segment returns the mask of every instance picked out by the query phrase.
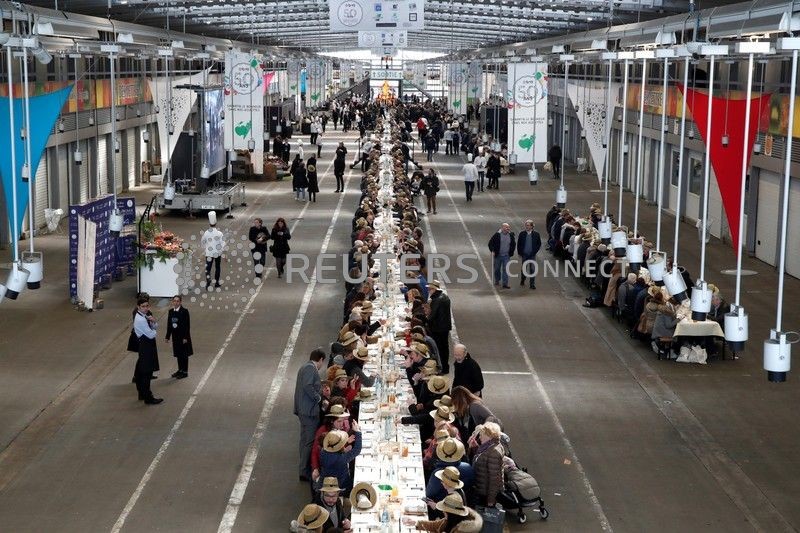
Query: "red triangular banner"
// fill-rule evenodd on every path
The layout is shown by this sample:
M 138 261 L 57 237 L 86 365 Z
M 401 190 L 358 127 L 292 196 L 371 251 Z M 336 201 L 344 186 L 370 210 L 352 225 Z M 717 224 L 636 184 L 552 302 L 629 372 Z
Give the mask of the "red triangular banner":
M 734 249 L 738 243 L 740 202 L 741 196 L 742 154 L 745 146 L 744 131 L 746 108 L 746 99 L 730 99 L 713 97 L 712 106 L 712 125 L 710 135 L 706 133 L 708 110 L 708 94 L 686 88 L 687 105 L 710 154 L 710 158 L 720 191 L 723 204 L 729 224 Z M 766 94 L 751 99 L 750 128 L 747 138 L 747 164 L 748 168 L 758 127 L 764 115 L 769 111 L 770 95 Z M 723 146 L 722 138 L 725 134 L 729 137 L 728 146 Z M 761 109 L 762 117 L 757 116 Z

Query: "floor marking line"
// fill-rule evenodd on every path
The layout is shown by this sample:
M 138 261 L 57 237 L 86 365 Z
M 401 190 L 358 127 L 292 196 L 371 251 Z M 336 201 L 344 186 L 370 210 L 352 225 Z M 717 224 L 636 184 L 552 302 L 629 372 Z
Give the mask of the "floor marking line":
M 259 449 L 265 434 L 270 417 L 281 389 L 285 381 L 289 363 L 293 354 L 317 281 L 316 270 L 315 266 L 310 283 L 307 287 L 299 310 L 277 369 L 275 373 L 266 399 L 246 453 L 238 476 L 230 495 L 227 506 L 219 525 L 218 533 L 227 533 L 231 531 L 234 525 L 253 472 L 259 453 Z M 320 254 L 326 253 L 336 224 L 338 220 L 345 195 L 341 193 L 330 225 L 323 241 Z M 353 172 L 351 168 L 345 183 L 345 190 L 349 183 Z
M 210 364 L 176 420 L 168 434 L 115 523 L 111 529 L 111 533 L 119 533 L 153 475 L 160 462 L 195 402 L 198 396 L 202 391 L 222 356 L 238 331 L 258 295 L 265 284 L 261 282 L 242 310 L 241 314 Z M 298 215 L 302 218 L 311 203 L 307 201 Z M 333 163 L 333 159 L 328 166 L 320 182 L 321 183 L 327 175 Z M 297 220 L 290 229 L 290 233 L 293 233 L 300 220 Z M 265 274 L 264 278 L 268 278 L 268 272 L 275 267 L 270 267 Z M 340 196 L 339 205 L 342 198 Z
M 528 372 L 516 371 L 492 371 L 482 370 L 482 374 L 499 375 L 517 375 L 528 376 L 532 373 Z
M 602 529 L 609 532 L 613 531 L 609 521 L 603 509 L 571 441 L 568 436 L 548 394 L 513 323 L 505 305 L 493 283 L 493 278 L 488 271 L 483 258 L 479 251 L 474 239 L 466 224 L 458 206 L 445 179 L 439 181 L 443 184 L 449 200 L 455 211 L 457 217 L 478 259 L 485 277 L 494 295 L 497 304 L 509 328 L 537 389 L 562 441 L 570 456 L 573 464 L 581 477 L 584 487 L 587 492 L 593 509 L 600 523 Z M 435 161 L 434 166 L 440 166 Z
M 438 251 L 428 216 L 422 217 L 423 222 L 430 246 L 430 251 L 436 255 Z M 460 339 L 457 332 L 456 324 L 451 305 L 451 335 L 454 345 L 460 343 Z M 432 281 L 429 278 L 428 281 Z

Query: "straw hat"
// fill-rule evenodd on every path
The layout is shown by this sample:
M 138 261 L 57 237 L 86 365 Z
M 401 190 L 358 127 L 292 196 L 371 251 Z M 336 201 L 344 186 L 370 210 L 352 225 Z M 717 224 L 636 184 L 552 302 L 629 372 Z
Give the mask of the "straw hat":
M 323 449 L 328 452 L 333 452 L 333 453 L 341 451 L 346 445 L 349 436 L 346 432 L 339 430 L 330 430 L 325 436 L 323 443 Z
M 372 302 L 368 301 L 364 301 L 361 305 L 361 313 L 371 313 L 373 310 L 373 306 Z
M 344 378 L 348 378 L 349 377 L 347 373 L 344 369 L 340 368 L 335 371 L 333 378 L 334 382 L 339 379 Z
M 429 412 L 430 416 L 434 419 L 434 422 L 446 421 L 451 423 L 455 420 L 455 416 L 451 412 L 449 408 L 445 406 L 436 408 L 438 409 Z
M 448 438 L 450 438 L 450 434 L 446 429 L 440 428 L 442 429 L 437 429 L 434 433 L 434 440 L 438 443 Z
M 651 297 L 655 298 L 654 297 L 661 292 L 660 288 L 654 285 L 650 285 L 652 286 L 648 287 L 647 294 Z
M 435 360 L 429 358 L 425 363 L 421 369 L 421 373 L 426 377 L 436 375 L 438 372 L 438 366 Z
M 343 418 L 348 417 L 351 415 L 343 405 L 335 404 L 330 407 L 329 411 L 325 415 L 326 417 Z
M 441 399 L 436 400 L 433 402 L 434 406 L 438 408 L 438 407 L 445 406 L 452 410 L 453 406 L 452 403 L 452 399 L 449 395 L 445 395 L 440 398 Z
M 415 341 L 424 342 L 424 335 L 420 333 L 413 333 L 412 335 L 412 339 Z
M 435 477 L 442 481 L 442 484 L 446 487 L 452 489 L 460 489 L 465 485 L 460 479 L 460 473 L 458 469 L 451 466 L 446 467 L 446 468 L 439 470 L 434 473 Z
M 437 509 L 443 512 L 460 516 L 468 516 L 469 511 L 464 504 L 462 497 L 459 494 L 455 493 L 447 496 L 441 501 L 436 504 Z
M 309 530 L 313 530 L 321 527 L 329 518 L 329 512 L 320 506 L 315 504 L 308 504 L 303 509 L 297 519 L 298 525 Z
M 358 341 L 358 337 L 355 333 L 351 331 L 347 331 L 341 336 L 340 343 L 345 346 L 354 343 Z
M 414 344 L 413 342 L 411 348 L 417 352 L 425 358 L 429 358 L 429 350 L 427 345 L 423 343 L 415 342 Z
M 356 395 L 356 399 L 361 400 L 366 400 L 371 398 L 372 396 L 372 391 L 368 389 L 362 387 L 359 391 L 357 397 Z
M 435 394 L 444 394 L 449 390 L 450 386 L 449 381 L 446 377 L 442 376 L 433 376 L 428 382 L 428 390 Z
M 368 510 L 375 506 L 377 502 L 377 493 L 374 487 L 370 484 L 361 481 L 354 486 L 350 493 L 350 501 L 354 509 Z
M 459 533 L 480 533 L 483 528 L 483 520 L 479 513 L 470 508 L 467 508 L 469 513 L 467 519 L 459 523 L 456 530 Z
M 362 361 L 368 361 L 369 359 L 368 349 L 363 346 L 358 348 L 354 354 L 354 356 L 357 360 Z
M 428 283 L 429 290 L 431 288 L 437 289 L 435 290 L 440 290 L 441 288 L 440 282 L 437 280 L 433 280 Z
M 318 490 L 321 492 L 331 492 L 340 493 L 342 489 L 338 486 L 338 479 L 335 477 L 324 477 L 322 487 Z
M 460 461 L 464 456 L 465 452 L 465 448 L 463 444 L 459 439 L 448 437 L 437 444 L 436 451 L 437 457 L 442 461 L 450 463 Z

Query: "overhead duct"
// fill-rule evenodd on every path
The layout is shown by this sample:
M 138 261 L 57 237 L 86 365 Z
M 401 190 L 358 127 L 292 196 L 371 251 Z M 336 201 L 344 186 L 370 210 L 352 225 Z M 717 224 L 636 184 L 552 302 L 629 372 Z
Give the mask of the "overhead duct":
M 91 27 L 80 25 L 78 26 L 70 24 L 55 22 L 49 22 L 38 22 L 36 25 L 36 31 L 38 35 L 56 37 L 64 37 L 76 39 L 100 39 L 99 31 Z
M 786 3 L 785 12 L 761 11 L 755 10 L 745 13 L 718 14 L 716 9 L 709 18 L 707 32 L 707 39 L 712 40 L 730 38 L 746 38 L 751 36 L 781 33 L 789 34 L 800 30 L 800 16 L 791 13 L 791 3 Z

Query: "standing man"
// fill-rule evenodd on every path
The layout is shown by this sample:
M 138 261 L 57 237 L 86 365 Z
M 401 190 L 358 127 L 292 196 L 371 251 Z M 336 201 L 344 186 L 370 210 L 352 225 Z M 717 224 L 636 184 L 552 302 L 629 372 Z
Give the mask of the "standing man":
M 497 190 L 499 187 L 499 181 L 501 173 L 501 164 L 499 156 L 496 152 L 492 151 L 489 156 L 486 162 L 486 174 L 488 178 L 488 188 Z
M 297 374 L 294 401 L 294 414 L 299 417 L 301 427 L 299 447 L 300 456 L 299 461 L 299 480 L 307 482 L 311 480 L 310 459 L 315 433 L 319 426 L 319 406 L 321 399 L 321 381 L 319 373 L 326 358 L 325 352 L 318 348 L 311 352 L 309 360 L 301 366 Z
M 182 379 L 188 377 L 188 358 L 193 354 L 193 350 L 190 333 L 190 316 L 188 310 L 182 307 L 182 297 L 176 294 L 172 299 L 172 308 L 168 313 L 168 322 L 166 336 L 167 341 L 172 340 L 173 354 L 177 359 L 178 369 L 172 376 L 177 379 Z
M 553 145 L 548 151 L 548 159 L 552 165 L 553 173 L 553 179 L 559 179 L 561 170 L 561 166 L 562 152 L 561 147 L 557 145 Z
M 430 296 L 429 312 L 427 326 L 431 336 L 437 345 L 441 361 L 442 369 L 442 374 L 449 374 L 449 346 L 450 332 L 452 328 L 451 317 L 451 305 L 449 297 L 441 291 L 440 282 L 437 280 L 432 280 L 428 285 Z
M 210 227 L 205 231 L 202 237 L 201 242 L 205 252 L 206 264 L 206 290 L 208 290 L 211 284 L 211 274 L 212 263 L 215 267 L 215 288 L 220 288 L 221 258 L 225 244 L 224 237 L 221 231 L 216 228 L 217 220 L 217 216 L 215 211 L 209 211 L 208 218 Z
M 535 259 L 538 252 L 541 247 L 541 239 L 539 233 L 535 231 L 535 226 L 532 220 L 528 219 L 525 223 L 525 229 L 520 234 L 517 244 L 517 250 L 522 262 L 521 268 L 520 285 L 524 287 L 525 279 L 529 277 L 530 283 L 530 289 L 536 289 L 535 282 L 535 274 L 536 272 Z
M 344 175 L 346 163 L 346 158 L 347 150 L 343 142 L 340 142 L 335 152 L 334 169 L 334 173 L 336 180 L 336 193 L 344 192 Z
M 261 278 L 265 269 L 267 249 L 267 245 L 269 238 L 269 230 L 263 226 L 263 220 L 260 218 L 254 218 L 254 225 L 250 228 L 248 238 L 254 245 L 252 252 L 256 277 Z
M 459 386 L 463 386 L 475 395 L 481 396 L 481 392 L 484 387 L 484 382 L 480 365 L 472 358 L 464 344 L 456 344 L 453 349 L 454 363 L 454 376 L 451 386 L 451 390 Z
M 484 192 L 485 188 L 486 163 L 487 161 L 482 149 L 478 149 L 478 154 L 473 160 L 478 172 L 478 188 L 479 192 Z
M 473 162 L 467 161 L 467 163 L 463 165 L 462 170 L 464 179 L 466 194 L 466 201 L 471 203 L 475 184 L 478 179 L 478 170 L 476 166 Z
M 491 238 L 488 245 L 493 257 L 494 277 L 494 285 L 497 286 L 502 283 L 502 288 L 506 289 L 510 289 L 508 282 L 508 274 L 507 267 L 510 257 L 513 256 L 515 248 L 515 235 L 510 230 L 509 224 L 503 223 L 500 229 Z
M 163 399 L 154 397 L 151 391 L 150 382 L 156 366 L 157 356 L 156 334 L 157 324 L 154 316 L 148 314 L 150 307 L 149 297 L 141 294 L 137 300 L 137 309 L 134 319 L 134 334 L 138 340 L 138 355 L 134 375 L 139 400 L 149 405 L 162 403 Z

